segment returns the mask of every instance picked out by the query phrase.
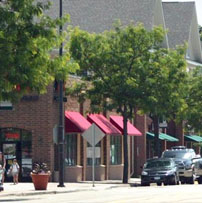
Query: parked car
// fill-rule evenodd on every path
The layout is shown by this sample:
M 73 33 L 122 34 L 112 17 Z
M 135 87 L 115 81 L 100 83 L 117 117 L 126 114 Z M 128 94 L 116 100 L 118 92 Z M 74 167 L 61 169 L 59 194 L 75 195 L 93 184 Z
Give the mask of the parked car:
M 173 159 L 169 158 L 155 158 L 153 159 L 149 159 L 144 165 L 141 176 L 141 185 L 144 186 L 149 186 L 151 182 L 152 183 L 156 183 L 158 186 L 162 185 L 163 182 L 164 184 L 165 185 L 174 185 L 179 184 L 179 176 L 178 169 Z
M 171 149 L 186 149 L 186 147 L 184 146 L 175 146 L 171 147 Z
M 179 147 L 175 147 L 177 148 L 172 148 L 171 150 L 167 150 L 162 153 L 162 158 L 173 158 L 175 162 L 178 166 L 179 173 L 181 184 L 187 183 L 192 184 L 194 184 L 195 178 L 196 178 L 194 168 L 194 159 L 197 158 L 195 151 L 192 149 L 183 148 Z
M 196 178 L 196 179 L 200 185 L 201 183 L 202 185 L 202 158 L 198 159 L 195 159 L 194 162 L 194 167 Z

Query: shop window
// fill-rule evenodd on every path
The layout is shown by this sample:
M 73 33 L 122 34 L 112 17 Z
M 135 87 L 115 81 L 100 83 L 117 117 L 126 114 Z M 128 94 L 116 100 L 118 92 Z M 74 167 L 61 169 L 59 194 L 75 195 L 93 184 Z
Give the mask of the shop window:
M 72 166 L 77 165 L 77 134 L 69 134 L 65 136 L 66 146 L 66 152 L 65 165 L 68 166 Z
M 122 164 L 122 137 L 120 136 L 110 136 L 110 162 L 113 166 L 114 165 Z
M 21 132 L 21 152 L 22 174 L 23 177 L 27 177 L 29 176 L 32 169 L 32 146 L 31 148 L 32 144 L 32 136 L 31 132 L 23 130 Z
M 100 165 L 101 163 L 101 157 L 97 158 L 95 158 L 95 165 Z M 98 149 L 95 151 L 99 150 L 99 152 L 101 151 L 101 141 L 97 143 L 95 147 Z M 87 158 L 87 165 L 90 166 L 92 165 L 92 158 Z M 88 148 L 92 147 L 88 142 L 87 144 L 87 148 Z M 98 153 L 100 154 L 102 153 L 100 153 Z

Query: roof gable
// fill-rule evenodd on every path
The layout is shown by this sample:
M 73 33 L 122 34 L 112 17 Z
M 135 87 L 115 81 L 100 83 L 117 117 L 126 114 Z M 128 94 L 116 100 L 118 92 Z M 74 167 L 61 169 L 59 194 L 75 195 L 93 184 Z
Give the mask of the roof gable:
M 190 59 L 198 62 L 202 62 L 202 58 L 201 45 L 200 37 L 198 29 L 198 25 L 196 11 L 194 7 L 195 12 L 193 14 L 191 25 L 190 36 L 188 45 L 188 49 L 187 53 L 188 59 Z
M 194 2 L 163 2 L 163 8 L 165 23 L 166 27 L 168 30 L 168 39 L 169 47 L 171 48 L 175 48 L 177 44 L 178 45 L 181 45 L 189 41 L 189 36 L 191 27 L 191 23 L 194 9 Z
M 71 20 L 70 24 L 74 26 L 78 26 L 82 29 L 91 32 L 102 32 L 111 29 L 113 24 L 116 20 L 120 19 L 123 25 L 127 25 L 131 22 L 137 23 L 139 22 L 143 23 L 146 28 L 152 29 L 153 25 L 154 16 L 154 8 L 157 0 L 114 0 L 64 0 L 63 3 L 63 14 L 67 13 L 70 14 Z M 59 0 L 52 0 L 53 5 L 49 12 L 48 10 L 49 15 L 53 17 L 57 17 L 59 12 Z
M 154 19 L 153 26 L 157 26 L 161 25 L 165 31 L 166 29 L 166 27 L 164 17 L 163 9 L 161 0 L 158 0 L 156 3 L 155 7 L 153 11 L 154 11 Z M 169 48 L 167 34 L 165 34 L 165 38 L 162 44 L 163 47 L 168 48 Z
M 182 45 L 187 42 L 188 46 L 187 53 L 187 57 L 189 60 L 193 60 L 198 62 L 202 62 L 202 58 L 200 42 L 198 30 L 198 26 L 196 13 L 195 2 L 163 2 L 163 9 L 166 28 L 168 29 L 168 43 L 170 48 L 175 48 L 177 44 L 178 45 Z

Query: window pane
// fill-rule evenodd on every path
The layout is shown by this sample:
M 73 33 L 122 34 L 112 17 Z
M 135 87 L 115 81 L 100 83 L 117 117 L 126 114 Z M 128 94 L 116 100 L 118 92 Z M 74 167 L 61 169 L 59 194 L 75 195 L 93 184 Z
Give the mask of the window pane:
M 21 133 L 21 149 L 22 155 L 21 153 L 22 159 L 22 176 L 27 177 L 31 176 L 30 175 L 30 173 L 32 169 L 32 146 L 31 148 L 32 144 L 32 136 L 31 132 L 24 130 L 22 130 Z
M 122 148 L 121 141 L 122 137 L 120 136 L 110 136 L 110 161 L 112 165 L 117 165 L 122 163 Z
M 65 164 L 68 166 L 72 166 L 77 164 L 77 135 L 75 134 L 69 134 L 65 136 L 66 142 L 66 153 Z

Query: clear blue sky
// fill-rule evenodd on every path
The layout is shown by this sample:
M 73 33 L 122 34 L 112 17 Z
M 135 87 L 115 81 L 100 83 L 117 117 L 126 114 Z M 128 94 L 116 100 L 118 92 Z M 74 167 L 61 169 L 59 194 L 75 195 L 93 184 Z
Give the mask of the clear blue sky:
M 196 5 L 197 16 L 198 20 L 198 25 L 199 23 L 202 27 L 202 0 L 161 0 L 164 2 L 165 1 L 169 2 L 167 1 L 172 1 L 170 2 L 175 1 L 180 1 L 184 2 L 189 1 L 190 2 L 191 1 L 195 1 Z

